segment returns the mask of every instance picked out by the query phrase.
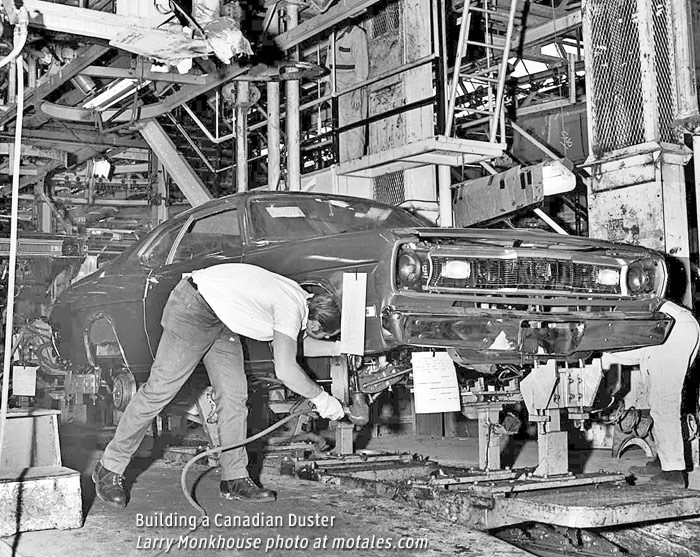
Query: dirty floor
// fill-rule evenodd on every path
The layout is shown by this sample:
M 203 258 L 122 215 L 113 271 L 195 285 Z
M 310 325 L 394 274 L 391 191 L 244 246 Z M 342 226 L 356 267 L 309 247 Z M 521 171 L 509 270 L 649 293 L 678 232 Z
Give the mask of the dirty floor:
M 141 450 L 127 474 L 131 486 L 131 501 L 126 509 L 115 509 L 96 499 L 90 475 L 111 432 L 69 425 L 62 427 L 62 448 L 64 464 L 81 472 L 84 525 L 80 529 L 27 532 L 3 539 L 0 555 L 34 557 L 156 556 L 161 555 L 192 556 L 227 554 L 233 551 L 240 555 L 321 556 L 444 555 L 511 557 L 530 554 L 487 534 L 439 520 L 426 513 L 390 500 L 376 497 L 360 489 L 330 485 L 262 472 L 262 484 L 279 492 L 277 502 L 257 505 L 218 498 L 218 473 L 205 466 L 194 466 L 189 474 L 188 483 L 210 518 L 209 523 L 200 524 L 200 513 L 188 503 L 180 488 L 181 463 L 161 458 L 153 459 L 148 450 Z M 367 451 L 421 455 L 446 466 L 477 466 L 477 439 L 469 437 L 446 438 L 391 434 L 370 438 L 365 445 Z M 626 452 L 620 460 L 612 458 L 609 450 L 574 451 L 571 456 L 572 468 L 580 472 L 628 470 L 631 465 L 643 463 L 646 458 L 641 450 L 635 448 Z M 515 467 L 536 466 L 537 446 L 535 441 L 523 441 L 504 448 L 504 461 L 510 459 Z

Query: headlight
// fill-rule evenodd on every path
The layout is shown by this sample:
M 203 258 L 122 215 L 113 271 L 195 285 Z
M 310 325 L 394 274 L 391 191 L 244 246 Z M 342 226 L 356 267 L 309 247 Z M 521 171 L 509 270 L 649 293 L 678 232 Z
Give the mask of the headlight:
M 471 277 L 471 266 L 468 261 L 460 260 L 447 260 L 442 270 L 442 275 L 444 278 L 457 279 L 467 279 Z
M 620 282 L 620 272 L 616 269 L 604 268 L 598 270 L 596 281 L 599 284 L 607 286 L 618 286 Z
M 421 263 L 417 255 L 412 250 L 404 250 L 399 256 L 397 262 L 397 275 L 399 284 L 408 285 L 413 285 L 420 281 L 422 276 Z
M 416 248 L 415 244 L 410 243 L 400 245 L 396 258 L 395 267 L 395 284 L 398 289 L 410 289 L 418 291 L 422 291 L 426 280 L 430 273 L 428 265 L 427 253 L 420 253 Z
M 630 295 L 650 294 L 663 295 L 663 291 L 666 273 L 663 262 L 650 258 L 635 261 L 629 264 L 626 275 L 626 282 L 628 291 Z

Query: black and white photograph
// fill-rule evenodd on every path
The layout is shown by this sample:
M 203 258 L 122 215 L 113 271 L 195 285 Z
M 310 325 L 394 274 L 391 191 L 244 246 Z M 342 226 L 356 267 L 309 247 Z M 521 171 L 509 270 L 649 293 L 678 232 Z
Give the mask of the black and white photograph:
M 700 557 L 700 83 L 700 1 L 686 0 L 0 0 L 0 557 L 195 557 L 222 555 L 289 557 Z

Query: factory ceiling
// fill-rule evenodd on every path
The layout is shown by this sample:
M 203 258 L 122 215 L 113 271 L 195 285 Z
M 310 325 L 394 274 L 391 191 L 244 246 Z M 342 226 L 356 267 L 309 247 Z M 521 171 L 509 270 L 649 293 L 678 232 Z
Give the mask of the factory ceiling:
M 145 16 L 139 13 L 147 3 L 112 0 L 70 0 L 59 2 L 23 0 L 29 18 L 28 35 L 22 52 L 27 78 L 22 111 L 22 153 L 20 191 L 33 194 L 47 182 L 79 185 L 80 177 L 92 173 L 92 166 L 106 159 L 119 177 L 115 184 L 137 185 L 150 182 L 149 148 L 137 125 L 147 120 L 169 117 L 177 108 L 197 99 L 202 103 L 228 83 L 238 80 L 265 82 L 289 76 L 289 62 L 284 61 L 284 52 L 351 18 L 380 3 L 376 0 L 312 0 L 300 3 L 300 25 L 283 33 L 275 25 L 286 2 L 245 2 L 243 12 L 236 1 L 221 5 L 227 24 L 212 20 L 210 28 L 197 24 L 178 3 L 157 0 Z M 563 40 L 580 27 L 580 3 L 568 0 L 544 0 L 540 2 L 518 2 L 518 56 L 544 68 L 561 67 L 564 57 L 543 54 L 538 44 L 556 34 Z M 10 63 L 0 70 L 4 78 L 0 82 L 0 154 L 9 155 L 18 119 L 16 86 Z M 4 56 L 13 49 L 12 0 L 4 0 L 3 34 L 0 40 L 0 55 Z M 11 156 L 0 158 L 0 184 L 9 193 Z M 451 17 L 459 18 L 464 2 L 454 0 L 441 8 Z M 210 38 L 226 34 L 232 51 L 222 52 Z M 118 15 L 117 4 L 132 4 L 132 15 Z M 496 0 L 491 4 L 507 13 L 510 1 Z M 296 71 L 315 71 L 302 63 L 294 67 Z

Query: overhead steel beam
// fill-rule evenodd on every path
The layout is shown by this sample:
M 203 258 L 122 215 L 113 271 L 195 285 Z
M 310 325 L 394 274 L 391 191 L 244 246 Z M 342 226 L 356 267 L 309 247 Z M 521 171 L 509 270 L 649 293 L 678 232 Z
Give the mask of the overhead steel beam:
M 149 147 L 142 138 L 126 138 L 116 134 L 102 134 L 96 131 L 75 129 L 67 130 L 54 129 L 48 130 L 42 127 L 38 130 L 23 129 L 22 134 L 23 139 L 35 144 L 55 144 L 88 145 L 108 147 L 143 148 Z M 13 141 L 13 134 L 6 132 L 0 134 L 0 142 L 5 141 Z
M 178 92 L 171 95 L 162 101 L 137 108 L 135 113 L 132 109 L 109 109 L 101 112 L 101 117 L 103 121 L 122 123 L 134 120 L 155 118 L 171 111 L 178 106 L 220 85 L 225 83 L 246 72 L 249 68 L 235 66 L 224 71 L 207 75 L 205 85 L 183 85 Z M 43 112 L 49 116 L 63 120 L 82 122 L 93 122 L 95 117 L 94 111 L 78 107 L 71 107 L 47 102 L 43 102 L 40 107 Z
M 40 85 L 34 89 L 25 92 L 24 110 L 36 105 L 46 97 L 62 85 L 77 75 L 84 69 L 108 51 L 109 47 L 98 45 L 91 45 L 78 50 L 76 58 L 66 64 L 57 72 L 52 74 Z M 0 126 L 12 120 L 16 117 L 17 111 L 16 105 L 13 105 L 6 111 L 0 115 Z
M 112 39 L 129 27 L 136 25 L 142 26 L 146 25 L 143 18 L 128 16 L 123 16 L 97 10 L 82 8 L 38 0 L 24 0 L 23 4 L 29 12 L 29 25 L 36 28 L 108 40 Z M 164 15 L 160 24 L 168 18 Z M 154 21 L 155 26 L 160 22 Z
M 127 78 L 144 80 L 159 81 L 199 85 L 204 85 L 207 81 L 205 75 L 199 75 L 181 74 L 174 72 L 153 72 L 143 67 L 139 68 L 121 68 L 94 66 L 89 66 L 79 73 L 91 77 L 110 78 L 114 79 L 121 78 Z
M 177 149 L 175 145 L 155 119 L 147 119 L 139 122 L 136 126 L 159 160 L 178 186 L 189 203 L 194 207 L 214 198 L 199 177 Z
M 339 0 L 339 2 L 324 13 L 311 18 L 286 32 L 279 35 L 275 38 L 276 45 L 284 51 L 288 50 L 334 26 L 346 20 L 357 16 L 381 0 Z
M 582 13 L 580 9 L 564 16 L 554 19 L 549 22 L 531 29 L 524 29 L 523 45 L 529 47 L 550 40 L 567 32 L 578 26 L 582 25 Z

